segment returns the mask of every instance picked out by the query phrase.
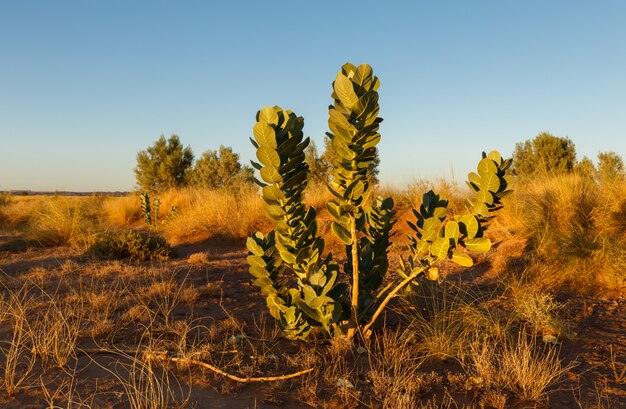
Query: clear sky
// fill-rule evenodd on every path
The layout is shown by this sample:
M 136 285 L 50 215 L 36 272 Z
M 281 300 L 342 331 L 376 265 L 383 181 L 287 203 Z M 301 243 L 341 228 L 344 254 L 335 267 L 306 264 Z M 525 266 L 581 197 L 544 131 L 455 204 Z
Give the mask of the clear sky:
M 161 135 L 178 134 L 185 145 L 190 145 L 198 158 L 204 150 L 231 145 L 246 163 L 254 154 L 249 138 L 257 110 L 266 105 L 279 105 L 305 117 L 305 131 L 322 147 L 332 82 L 343 62 L 370 63 L 381 82 L 381 181 L 400 186 L 420 178 L 465 178 L 484 150 L 497 149 L 510 156 L 516 144 L 545 131 L 574 140 L 579 158 L 610 150 L 626 157 L 626 2 L 622 1 L 299 1 L 197 1 L 0 1 L 0 189 L 67 190 L 131 190 L 135 184 L 133 169 L 137 152 L 152 144 Z

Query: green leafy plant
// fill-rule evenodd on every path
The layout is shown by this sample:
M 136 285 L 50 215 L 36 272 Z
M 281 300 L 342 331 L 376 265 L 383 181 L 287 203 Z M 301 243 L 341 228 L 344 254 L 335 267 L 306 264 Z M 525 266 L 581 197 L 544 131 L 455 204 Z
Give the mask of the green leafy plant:
M 133 261 L 167 260 L 173 251 L 163 236 L 140 231 L 128 230 L 126 231 L 102 234 L 98 236 L 90 247 L 88 252 L 93 255 L 100 258 L 110 258 L 117 259 L 128 258 Z
M 318 234 L 315 209 L 304 205 L 303 197 L 310 171 L 304 154 L 310 140 L 303 137 L 304 120 L 291 111 L 276 107 L 266 107 L 257 113 L 253 142 L 259 162 L 251 162 L 263 180 L 257 180 L 276 228 L 268 234 L 255 233 L 248 241 L 250 272 L 267 301 L 268 308 L 286 337 L 292 339 L 306 339 L 313 328 L 318 328 L 325 338 L 344 333 L 351 338 L 358 332 L 367 335 L 371 326 L 387 305 L 402 289 L 422 276 L 435 281 L 439 276 L 436 264 L 446 259 L 470 267 L 474 262 L 465 251 L 486 252 L 492 243 L 483 235 L 493 212 L 502 207 L 502 198 L 509 192 L 506 171 L 512 163 L 495 152 L 484 154 L 476 173 L 470 173 L 468 185 L 477 194 L 468 206 L 466 214 L 451 216 L 448 211 L 448 202 L 430 190 L 425 194 L 420 208 L 414 211 L 416 221 L 410 225 L 414 231 L 410 246 L 411 254 L 406 261 L 401 259 L 401 269 L 388 285 L 381 289 L 389 268 L 388 253 L 392 228 L 395 222 L 394 201 L 390 198 L 372 197 L 372 164 L 376 159 L 376 147 L 380 140 L 378 93 L 379 81 L 368 64 L 357 66 L 344 64 L 333 84 L 334 105 L 329 106 L 329 139 L 335 154 L 332 159 L 332 175 L 328 188 L 334 198 L 326 205 L 332 217 L 332 231 L 346 246 L 347 261 L 343 266 L 343 272 L 348 278 L 349 286 L 337 279 L 341 269 L 330 253 L 324 256 L 324 240 Z M 291 271 L 295 276 L 295 281 L 288 278 Z
M 137 154 L 137 165 L 134 170 L 136 178 L 137 184 L 141 190 L 156 193 L 162 192 L 168 189 L 184 187 L 188 183 L 192 167 L 194 157 L 193 152 L 189 146 L 185 148 L 177 135 L 173 135 L 166 139 L 162 134 L 161 137 L 151 146 Z
M 160 208 L 161 204 L 161 201 L 158 197 L 151 201 L 151 199 L 148 193 L 142 193 L 140 196 L 141 211 L 145 222 L 147 226 L 151 229 L 156 229 L 159 224 L 159 220 L 163 225 L 163 223 L 171 220 L 178 215 L 178 209 L 176 206 L 172 206 L 169 211 L 165 220 L 160 220 Z

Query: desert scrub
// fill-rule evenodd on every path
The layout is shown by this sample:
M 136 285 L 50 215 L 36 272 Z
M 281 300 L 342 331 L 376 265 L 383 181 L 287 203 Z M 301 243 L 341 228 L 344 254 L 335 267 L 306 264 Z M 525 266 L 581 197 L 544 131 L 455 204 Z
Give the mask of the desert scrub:
M 111 258 L 115 259 L 124 258 L 128 258 L 133 261 L 140 261 L 157 260 L 162 261 L 168 259 L 172 252 L 171 248 L 163 236 L 152 233 L 130 230 L 104 233 L 97 236 L 94 242 L 89 248 L 88 253 L 99 258 Z
M 527 272 L 536 284 L 549 289 L 565 287 L 580 291 L 591 291 L 601 288 L 623 288 L 626 284 L 626 236 L 623 232 L 626 227 L 626 182 L 621 181 L 599 184 L 593 180 L 573 173 L 559 176 L 540 178 L 519 185 L 513 198 L 517 205 L 516 214 L 510 220 L 517 218 L 518 223 L 517 230 L 528 239 L 532 250 L 529 254 L 531 268 Z

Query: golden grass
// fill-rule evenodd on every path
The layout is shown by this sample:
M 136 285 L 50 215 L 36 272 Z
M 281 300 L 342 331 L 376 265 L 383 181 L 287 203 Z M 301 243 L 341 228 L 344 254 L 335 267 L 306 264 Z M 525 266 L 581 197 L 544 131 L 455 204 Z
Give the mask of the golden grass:
M 127 227 L 136 223 L 142 220 L 141 207 L 139 197 L 135 193 L 128 196 L 107 198 L 102 204 L 102 212 L 106 222 L 109 226 L 116 227 Z
M 265 203 L 255 190 L 250 189 L 232 193 L 222 190 L 186 190 L 171 192 L 163 196 L 161 208 L 166 209 L 176 205 L 176 214 L 162 226 L 166 238 L 173 244 L 195 239 L 216 237 L 220 238 L 239 239 L 247 237 L 255 231 L 269 229 L 270 225 Z
M 626 182 L 620 181 L 598 184 L 593 180 L 574 174 L 540 178 L 514 187 L 515 193 L 499 217 L 499 222 L 528 239 L 534 251 L 529 272 L 535 282 L 546 288 L 558 288 L 564 286 L 580 291 L 588 291 L 600 288 L 623 288 L 626 283 Z

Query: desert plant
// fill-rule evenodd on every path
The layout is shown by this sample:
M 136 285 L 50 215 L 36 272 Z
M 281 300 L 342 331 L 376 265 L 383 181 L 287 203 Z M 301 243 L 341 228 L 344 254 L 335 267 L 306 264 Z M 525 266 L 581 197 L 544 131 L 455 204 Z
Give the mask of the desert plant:
M 220 146 L 219 151 L 211 150 L 204 152 L 200 158 L 196 161 L 191 177 L 191 185 L 195 187 L 215 189 L 218 188 L 233 188 L 251 182 L 252 179 L 253 169 L 248 166 L 242 166 L 239 160 L 239 154 L 233 152 L 231 147 Z
M 622 157 L 614 152 L 600 152 L 598 155 L 598 165 L 597 169 L 598 179 L 601 181 L 623 180 L 626 174 Z
M 544 132 L 536 136 L 535 138 L 516 145 L 513 155 L 513 159 L 515 163 L 514 173 L 521 177 L 526 177 L 539 174 L 550 175 L 568 173 L 573 170 L 576 163 L 576 152 L 574 143 L 568 137 L 557 137 L 548 133 Z
M 185 186 L 187 182 L 193 161 L 193 153 L 190 147 L 184 148 L 178 136 L 174 135 L 167 139 L 162 135 L 154 144 L 154 145 L 137 154 L 137 167 L 134 169 L 138 186 L 144 191 L 153 192 L 161 192 L 167 189 Z
M 302 202 L 309 172 L 304 153 L 310 139 L 303 139 L 304 120 L 291 111 L 276 107 L 266 107 L 257 113 L 253 142 L 259 162 L 251 163 L 260 172 L 262 192 L 276 229 L 268 234 L 255 233 L 248 241 L 250 272 L 266 297 L 270 312 L 288 338 L 307 338 L 312 326 L 320 328 L 324 336 L 332 336 L 345 330 L 351 339 L 359 329 L 366 334 L 373 323 L 399 291 L 423 274 L 430 279 L 438 279 L 437 262 L 449 259 L 463 266 L 471 266 L 474 262 L 462 249 L 480 252 L 488 251 L 492 243 L 484 235 L 486 224 L 493 212 L 502 207 L 502 197 L 508 192 L 505 174 L 511 163 L 494 151 L 480 161 L 477 173 L 470 173 L 468 185 L 476 194 L 465 214 L 449 215 L 447 201 L 431 191 L 425 194 L 419 210 L 414 210 L 417 221 L 409 224 L 415 233 L 410 246 L 411 256 L 403 264 L 397 278 L 380 291 L 389 266 L 388 251 L 395 212 L 392 198 L 372 197 L 370 165 L 376 156 L 376 146 L 380 140 L 379 128 L 378 81 L 369 65 L 354 66 L 348 63 L 343 66 L 332 86 L 334 103 L 329 109 L 329 137 L 336 155 L 332 161 L 333 172 L 328 187 L 334 198 L 326 206 L 333 219 L 332 231 L 346 246 L 347 260 L 342 271 L 351 279 L 351 287 L 338 281 L 339 266 L 330 253 L 324 258 L 324 240 L 317 234 L 316 211 Z M 297 276 L 296 286 L 292 286 L 285 275 L 289 269 Z
M 96 237 L 93 243 L 88 250 L 88 253 L 100 258 L 129 258 L 135 261 L 158 260 L 166 260 L 171 254 L 171 248 L 165 239 L 161 236 L 140 231 L 129 230 L 115 233 L 104 233 Z

